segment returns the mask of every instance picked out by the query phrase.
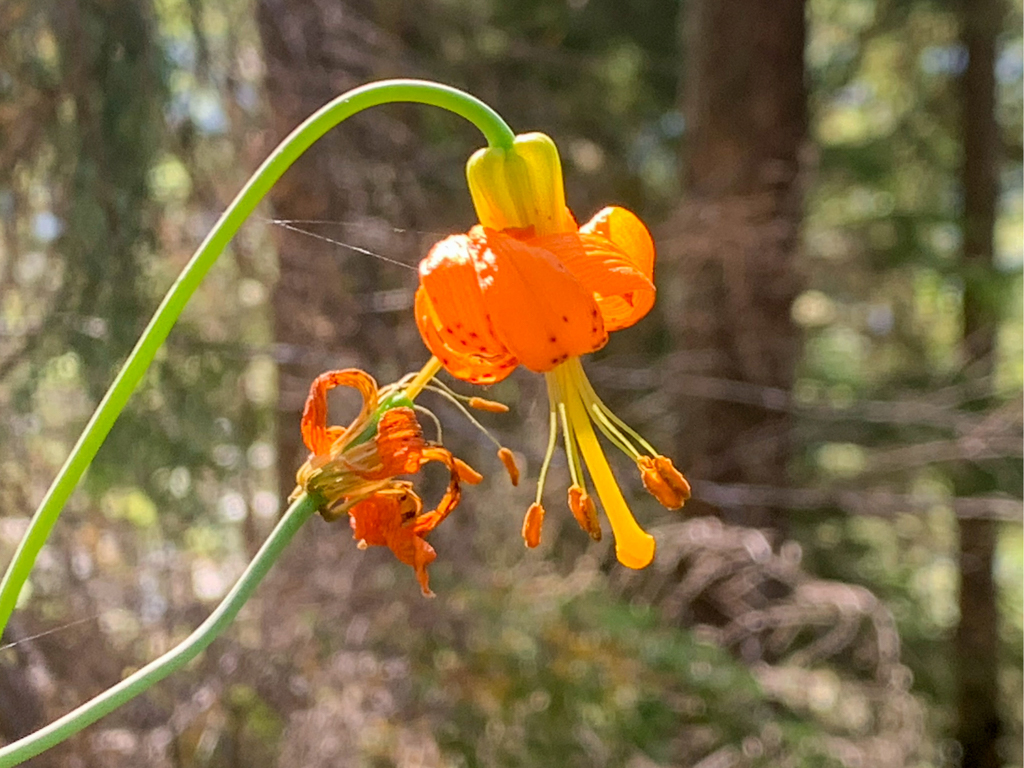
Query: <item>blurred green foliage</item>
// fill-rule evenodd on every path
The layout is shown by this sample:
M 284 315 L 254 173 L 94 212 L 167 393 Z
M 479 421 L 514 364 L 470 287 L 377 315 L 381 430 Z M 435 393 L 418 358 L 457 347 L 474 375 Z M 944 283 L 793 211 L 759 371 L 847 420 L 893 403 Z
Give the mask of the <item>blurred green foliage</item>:
M 417 697 L 431 708 L 439 744 L 466 766 L 511 766 L 537 763 L 538 759 L 569 766 L 660 765 L 692 765 L 703 759 L 734 760 L 742 753 L 746 765 L 839 766 L 812 725 L 767 701 L 749 670 L 714 644 L 697 640 L 691 633 L 666 626 L 654 609 L 613 600 L 599 580 L 595 585 L 579 574 L 570 579 L 552 574 L 486 590 L 453 589 L 448 622 L 424 637 L 411 626 L 388 627 L 379 640 L 387 649 L 389 636 L 408 639 L 393 649 L 412 660 L 409 672 Z
M 835 462 L 840 446 L 854 445 L 868 456 L 896 445 L 955 439 L 979 425 L 979 372 L 964 366 L 959 343 L 963 333 L 962 298 L 969 282 L 981 291 L 1000 319 L 991 396 L 985 398 L 986 413 L 1001 412 L 1008 436 L 1013 433 L 1022 382 L 1021 267 L 1022 253 L 1020 3 L 1009 3 L 996 61 L 998 115 L 1004 148 L 995 270 L 978 269 L 961 259 L 960 125 L 958 79 L 967 64 L 953 4 L 924 2 L 841 2 L 810 0 L 811 35 L 807 51 L 815 118 L 812 128 L 820 160 L 805 219 L 806 265 L 813 288 L 798 299 L 793 316 L 808 332 L 798 392 L 805 404 L 845 407 L 870 399 L 897 400 L 931 409 L 931 416 L 885 424 L 841 420 L 824 430 L 812 422 L 802 424 L 800 476 L 809 482 L 841 472 Z M 900 515 L 893 521 L 814 515 L 801 517 L 798 528 L 813 570 L 828 577 L 865 583 L 891 607 L 900 625 L 906 663 L 915 671 L 915 688 L 931 700 L 938 730 L 950 729 L 956 669 L 950 639 L 959 619 L 956 522 L 951 510 L 939 503 L 925 515 Z M 868 481 L 917 494 L 952 495 L 954 468 L 904 453 L 892 464 L 856 468 L 841 479 L 851 486 Z M 1020 607 L 1003 612 L 1003 668 L 1006 711 L 1019 712 L 1022 615 Z M 996 574 L 1004 603 L 1017 593 L 1020 529 L 1012 524 L 1003 529 Z M 1020 458 L 1012 453 L 984 464 L 992 478 L 985 487 L 1019 496 L 1022 479 Z M 1005 742 L 1008 764 L 1020 764 L 1020 719 L 1015 715 Z

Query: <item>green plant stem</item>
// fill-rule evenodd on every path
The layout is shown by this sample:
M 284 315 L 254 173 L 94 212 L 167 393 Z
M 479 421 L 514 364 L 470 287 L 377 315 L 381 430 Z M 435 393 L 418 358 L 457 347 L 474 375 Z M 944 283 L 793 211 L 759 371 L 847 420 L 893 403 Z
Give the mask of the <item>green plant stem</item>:
M 183 666 L 205 649 L 232 621 L 297 531 L 316 511 L 322 501 L 304 494 L 291 505 L 230 592 L 208 618 L 183 641 L 170 651 L 84 704 L 45 727 L 0 749 L 0 768 L 14 766 L 58 744 L 141 693 Z
M 214 262 L 243 223 L 285 170 L 318 139 L 343 120 L 367 108 L 387 103 L 410 102 L 440 107 L 466 118 L 480 129 L 490 146 L 510 148 L 515 135 L 500 116 L 484 103 L 459 90 L 432 82 L 411 80 L 391 80 L 373 83 L 351 90 L 325 105 L 286 137 L 252 176 L 223 214 L 170 289 L 102 400 L 35 513 L 0 583 L 0 634 L 6 626 L 24 584 L 65 503 L 93 458 L 188 301 Z

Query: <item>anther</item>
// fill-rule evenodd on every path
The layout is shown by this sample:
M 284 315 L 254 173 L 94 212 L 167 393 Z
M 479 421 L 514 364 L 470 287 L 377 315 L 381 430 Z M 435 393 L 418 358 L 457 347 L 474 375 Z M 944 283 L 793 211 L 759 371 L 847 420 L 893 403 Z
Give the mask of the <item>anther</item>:
M 471 408 L 492 413 L 506 413 L 510 410 L 508 406 L 502 403 L 485 399 L 475 396 L 469 399 L 468 404 Z
M 600 541 L 602 536 L 601 528 L 597 516 L 596 506 L 592 498 L 579 485 L 572 485 L 568 491 L 568 504 L 573 515 L 580 527 L 596 542 Z
M 540 542 L 542 526 L 545 514 L 545 510 L 541 504 L 535 502 L 529 508 L 524 519 L 522 530 L 522 536 L 527 547 L 534 548 L 538 546 Z
M 507 470 L 511 482 L 513 486 L 517 486 L 519 481 L 520 475 L 518 467 L 515 461 L 514 455 L 511 450 L 505 447 L 501 447 L 498 452 L 498 456 Z
M 691 487 L 681 472 L 675 468 L 670 459 L 660 455 L 655 457 L 643 456 L 636 461 L 641 471 L 641 479 L 646 489 L 664 506 L 669 509 L 677 509 L 682 507 L 691 494 Z

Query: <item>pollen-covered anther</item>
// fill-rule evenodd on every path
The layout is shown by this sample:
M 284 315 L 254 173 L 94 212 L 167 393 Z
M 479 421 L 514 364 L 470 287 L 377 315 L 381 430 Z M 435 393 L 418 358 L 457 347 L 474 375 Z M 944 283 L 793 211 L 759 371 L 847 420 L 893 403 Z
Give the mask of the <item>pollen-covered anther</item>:
M 524 519 L 522 530 L 522 536 L 527 547 L 534 548 L 540 544 L 542 526 L 545 515 L 545 510 L 541 504 L 535 502 L 529 508 Z
M 646 489 L 664 506 L 669 509 L 677 509 L 682 507 L 691 494 L 690 485 L 680 471 L 676 469 L 669 458 L 660 455 L 655 457 L 643 456 L 636 461 L 641 473 L 641 479 Z
M 509 407 L 502 403 L 485 399 L 477 396 L 473 396 L 469 400 L 468 404 L 471 408 L 487 412 L 501 414 L 509 412 Z
M 568 504 L 573 515 L 582 530 L 588 534 L 594 542 L 599 542 L 603 536 L 597 514 L 596 506 L 592 498 L 579 485 L 572 485 L 568 491 Z
M 520 478 L 520 473 L 513 454 L 511 450 L 505 447 L 501 447 L 498 452 L 498 456 L 505 467 L 513 486 L 517 486 Z

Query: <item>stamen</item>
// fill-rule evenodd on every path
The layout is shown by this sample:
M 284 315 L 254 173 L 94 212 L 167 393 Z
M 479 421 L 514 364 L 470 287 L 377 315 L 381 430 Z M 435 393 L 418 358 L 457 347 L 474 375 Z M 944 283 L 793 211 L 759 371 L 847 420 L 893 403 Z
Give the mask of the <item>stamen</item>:
M 508 473 L 513 486 L 517 486 L 519 481 L 520 474 L 512 451 L 505 447 L 501 447 L 498 452 L 498 456 L 504 465 Z
M 440 380 L 435 379 L 429 388 L 433 390 L 437 389 L 441 390 L 452 398 L 465 403 L 471 408 L 485 411 L 493 413 L 506 413 L 510 410 L 508 406 L 502 403 L 490 400 L 477 396 L 467 396 L 457 392 Z
M 691 490 L 689 484 L 681 472 L 675 468 L 670 459 L 661 455 L 654 458 L 644 456 L 636 462 L 641 471 L 641 478 L 646 489 L 664 506 L 669 509 L 677 509 L 682 507 L 686 500 L 690 498 Z
M 469 398 L 468 403 L 469 407 L 486 412 L 503 414 L 509 412 L 509 407 L 503 403 L 489 400 L 475 396 Z
M 479 398 L 468 398 L 455 392 L 438 380 L 432 384 L 426 385 L 426 389 L 442 397 L 459 410 L 467 420 L 488 438 L 498 449 L 498 456 L 504 465 L 513 485 L 518 485 L 519 477 L 519 471 L 511 451 L 500 443 L 467 409 L 460 401 L 465 400 L 472 406 L 474 400 L 508 409 L 501 404 Z M 493 413 L 498 411 L 491 409 Z
M 599 542 L 603 536 L 597 514 L 596 506 L 592 498 L 581 487 L 573 485 L 568 489 L 568 504 L 573 515 L 582 530 L 588 534 L 595 542 Z
M 556 410 L 556 404 L 551 397 L 551 389 L 549 385 L 549 435 L 545 455 L 540 469 L 537 486 L 536 499 L 537 504 L 541 503 L 546 478 L 556 445 L 558 432 L 558 422 Z
M 534 548 L 539 545 L 541 536 L 541 530 L 545 514 L 545 510 L 541 504 L 536 502 L 529 507 L 524 520 L 522 531 L 522 536 L 527 547 Z
M 588 411 L 594 422 L 605 436 L 618 448 L 631 458 L 635 460 L 639 459 L 642 454 L 607 418 L 605 414 L 595 407 L 590 409 L 588 406 Z
M 406 373 L 401 378 L 396 381 L 386 385 L 379 390 L 377 398 L 381 401 L 385 400 L 388 396 L 397 391 L 405 388 L 407 384 L 413 380 L 419 373 Z
M 442 427 L 439 419 L 433 412 L 426 408 L 415 403 L 413 407 L 416 412 L 430 417 L 436 428 L 436 442 L 440 444 L 443 443 L 442 434 Z
M 584 476 L 574 433 L 570 425 L 570 420 L 566 403 L 566 390 L 565 383 L 561 380 L 564 372 L 564 366 L 560 366 L 550 373 L 546 374 L 545 377 L 549 385 L 549 398 L 553 397 L 562 428 L 571 483 L 585 489 Z
M 624 431 L 651 455 L 658 455 L 658 451 L 636 431 L 615 414 L 611 409 L 606 406 L 596 393 L 584 371 L 578 358 L 571 360 L 573 377 L 578 384 L 585 399 L 590 406 L 588 410 L 592 413 L 599 413 L 607 420 Z M 602 421 L 598 421 L 599 428 Z
M 429 388 L 433 391 L 437 389 L 440 389 L 457 399 L 466 401 L 470 398 L 457 392 L 444 382 L 441 380 L 436 378 L 430 382 Z
M 440 387 L 432 385 L 427 385 L 426 389 L 444 398 L 462 413 L 470 422 L 474 426 L 481 432 L 500 450 L 503 446 L 468 410 L 459 400 L 459 396 L 446 387 Z

